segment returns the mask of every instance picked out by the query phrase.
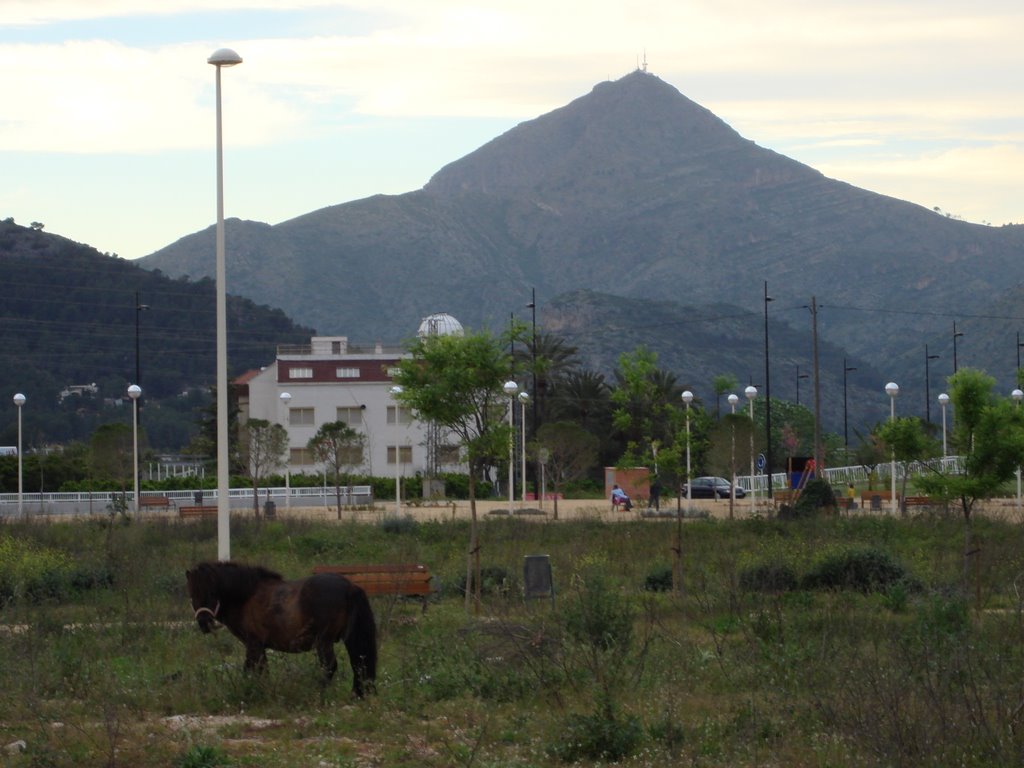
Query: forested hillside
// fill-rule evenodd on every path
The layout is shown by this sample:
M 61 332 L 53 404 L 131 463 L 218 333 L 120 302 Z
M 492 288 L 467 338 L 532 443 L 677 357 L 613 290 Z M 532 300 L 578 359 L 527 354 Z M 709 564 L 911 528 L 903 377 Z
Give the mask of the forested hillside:
M 0 390 L 7 398 L 0 424 L 0 443 L 11 446 L 16 440 L 16 413 L 9 399 L 16 391 L 25 394 L 23 435 L 28 446 L 88 438 L 97 424 L 125 417 L 126 407 L 121 401 L 128 385 L 138 380 L 144 391 L 144 424 L 153 447 L 175 450 L 188 440 L 215 378 L 215 284 L 208 278 L 193 282 L 187 277 L 173 279 L 44 231 L 41 226 L 23 227 L 9 219 L 0 223 Z M 228 296 L 229 375 L 271 363 L 277 344 L 307 342 L 313 330 L 295 325 L 282 311 L 259 305 L 247 299 Z M 83 393 L 60 396 L 64 390 L 89 384 Z

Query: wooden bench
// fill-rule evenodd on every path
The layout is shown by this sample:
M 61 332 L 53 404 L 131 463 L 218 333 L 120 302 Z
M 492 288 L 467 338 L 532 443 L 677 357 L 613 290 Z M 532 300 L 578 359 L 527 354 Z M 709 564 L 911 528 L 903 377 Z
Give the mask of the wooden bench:
M 369 595 L 390 595 L 419 597 L 423 603 L 423 612 L 427 607 L 427 600 L 432 591 L 430 573 L 425 565 L 415 564 L 372 564 L 368 565 L 316 565 L 313 570 L 314 574 L 330 573 L 342 575 L 362 588 Z
M 178 508 L 179 516 L 184 519 L 216 519 L 218 515 L 218 506 L 183 506 Z
M 908 507 L 931 506 L 936 503 L 935 500 L 927 496 L 906 496 L 903 500 L 903 507 Z
M 139 509 L 154 508 L 171 509 L 174 505 L 173 501 L 168 496 L 141 495 L 138 501 Z

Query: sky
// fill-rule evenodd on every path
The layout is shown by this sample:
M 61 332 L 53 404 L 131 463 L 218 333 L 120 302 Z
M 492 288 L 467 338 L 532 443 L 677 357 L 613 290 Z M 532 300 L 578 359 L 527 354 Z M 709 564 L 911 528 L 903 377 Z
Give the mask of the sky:
M 0 0 L 0 219 L 43 223 L 45 230 L 131 260 L 148 254 L 216 222 L 215 69 L 206 62 L 216 48 L 232 48 L 244 63 L 222 71 L 225 190 L 225 215 L 275 224 L 321 208 L 377 194 L 398 194 L 421 188 L 433 173 L 519 123 L 542 115 L 642 66 L 758 144 L 811 166 L 827 176 L 980 224 L 1024 223 L 1024 4 L 1017 0 L 772 0 L 473 0 Z

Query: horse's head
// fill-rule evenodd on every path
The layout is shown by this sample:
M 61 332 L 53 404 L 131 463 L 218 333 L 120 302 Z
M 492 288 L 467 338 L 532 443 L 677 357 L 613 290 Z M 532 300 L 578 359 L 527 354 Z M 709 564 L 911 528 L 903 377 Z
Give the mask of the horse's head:
M 186 576 L 188 592 L 197 623 L 202 632 L 209 633 L 214 629 L 217 622 L 220 605 L 215 584 L 210 570 L 201 564 L 194 569 L 186 571 Z

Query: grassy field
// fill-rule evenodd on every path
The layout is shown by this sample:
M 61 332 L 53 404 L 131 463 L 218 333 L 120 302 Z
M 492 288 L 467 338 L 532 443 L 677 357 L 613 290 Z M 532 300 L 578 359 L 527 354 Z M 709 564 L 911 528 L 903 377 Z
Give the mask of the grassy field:
M 421 562 L 437 576 L 441 593 L 424 614 L 417 602 L 375 597 L 380 645 L 379 692 L 363 701 L 352 700 L 343 648 L 338 679 L 322 691 L 314 655 L 271 654 L 267 676 L 245 675 L 242 646 L 224 631 L 208 637 L 197 631 L 185 593 L 184 569 L 217 555 L 213 523 L 79 521 L 55 524 L 8 524 L 0 527 L 0 749 L 8 766 L 261 766 L 274 767 L 437 766 L 517 767 L 609 764 L 635 766 L 1003 766 L 1024 764 L 1024 626 L 1021 616 L 1024 536 L 1018 524 L 978 519 L 973 531 L 974 552 L 964 565 L 962 519 L 920 515 L 911 519 L 826 517 L 784 523 L 767 519 L 685 521 L 683 530 L 684 594 L 670 591 L 675 520 L 537 522 L 505 517 L 481 524 L 485 592 L 479 613 L 466 613 L 462 596 L 469 526 L 464 520 L 421 522 L 401 518 L 369 523 L 288 520 L 233 523 L 232 555 L 301 578 L 317 563 Z M 524 603 L 520 593 L 523 557 L 540 553 L 550 555 L 558 598 Z

